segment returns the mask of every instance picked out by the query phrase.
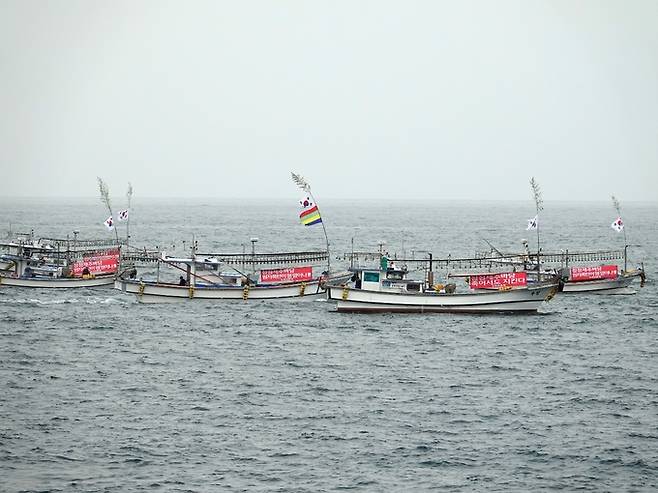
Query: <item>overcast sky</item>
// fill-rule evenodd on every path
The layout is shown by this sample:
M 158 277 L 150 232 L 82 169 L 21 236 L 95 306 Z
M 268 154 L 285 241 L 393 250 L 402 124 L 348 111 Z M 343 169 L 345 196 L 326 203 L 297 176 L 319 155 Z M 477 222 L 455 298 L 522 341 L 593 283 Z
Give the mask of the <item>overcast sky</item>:
M 317 198 L 530 199 L 529 177 L 535 175 L 547 199 L 608 200 L 612 192 L 622 200 L 658 200 L 658 1 L 353 1 L 66 1 L 0 0 L 0 168 L 5 196 L 96 196 L 96 175 L 103 176 L 114 193 L 121 196 L 130 180 L 137 196 L 300 198 L 288 175 L 292 169 L 308 177 Z

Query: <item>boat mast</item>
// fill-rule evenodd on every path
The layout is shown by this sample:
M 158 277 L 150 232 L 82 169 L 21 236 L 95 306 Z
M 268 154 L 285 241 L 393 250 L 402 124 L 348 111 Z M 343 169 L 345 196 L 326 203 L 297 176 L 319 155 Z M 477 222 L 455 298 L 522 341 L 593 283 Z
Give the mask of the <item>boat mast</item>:
M 109 189 L 107 185 L 101 177 L 97 177 L 100 195 L 101 195 L 101 200 L 106 206 L 109 212 L 112 219 L 112 225 L 115 235 L 116 240 L 117 248 L 119 252 L 119 258 L 117 268 L 117 275 L 121 274 L 121 247 L 119 238 L 118 233 L 115 222 L 115 217 L 113 213 L 109 193 Z
M 255 245 L 258 241 L 258 237 L 251 237 L 250 240 L 252 247 L 251 246 L 252 267 L 252 273 L 255 277 L 256 273 L 256 262 L 255 249 Z
M 543 210 L 543 201 L 541 191 L 539 185 L 533 176 L 530 183 L 532 191 L 536 206 L 536 211 L 537 221 L 536 225 L 537 239 L 537 272 L 539 277 L 540 269 L 540 230 L 539 226 L 540 224 L 539 217 L 539 212 Z
M 101 177 L 97 177 L 100 195 L 101 195 L 101 200 L 106 206 L 109 212 L 113 222 L 113 228 L 115 233 L 116 241 L 118 248 L 120 245 L 120 240 L 119 242 L 118 232 L 114 223 L 115 220 L 113 212 L 109 195 L 109 189 L 107 185 Z
M 622 221 L 622 230 L 624 238 L 624 271 L 627 271 L 627 251 L 628 245 L 625 226 Z M 621 213 L 620 204 L 617 198 L 613 194 L 612 197 L 613 205 L 617 213 L 619 218 L 621 218 Z

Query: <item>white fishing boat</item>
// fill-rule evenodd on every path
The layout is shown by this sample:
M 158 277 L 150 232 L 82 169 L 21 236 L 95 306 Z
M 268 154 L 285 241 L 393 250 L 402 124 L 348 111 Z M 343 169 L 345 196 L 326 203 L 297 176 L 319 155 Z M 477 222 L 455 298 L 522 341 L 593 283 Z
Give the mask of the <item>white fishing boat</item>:
M 107 286 L 113 284 L 115 277 L 114 275 L 109 275 L 91 276 L 82 278 L 51 277 L 39 275 L 31 278 L 23 277 L 15 277 L 0 275 L 0 287 L 5 286 L 39 288 L 75 288 L 90 287 Z
M 631 285 L 636 279 L 640 279 L 640 287 L 644 286 L 646 278 L 644 267 L 642 263 L 635 268 L 628 268 L 627 247 L 622 250 L 606 250 L 582 252 L 565 251 L 558 253 L 539 253 L 540 278 L 558 273 L 563 284 L 562 292 L 574 294 L 636 294 Z M 481 254 L 478 258 L 487 259 L 493 264 L 514 269 L 518 272 L 523 272 L 527 274 L 529 285 L 537 281 L 537 254 L 530 254 L 526 249 L 526 253 L 520 254 L 503 253 L 497 250 Z
M 156 280 L 116 279 L 115 288 L 127 293 L 134 294 L 141 303 L 155 303 L 190 300 L 257 300 L 294 298 L 325 295 L 325 284 L 346 282 L 352 275 L 349 271 L 334 272 L 331 268 L 327 231 L 309 184 L 301 175 L 291 173 L 292 179 L 306 195 L 300 202 L 302 209 L 299 215 L 300 221 L 305 227 L 321 224 L 326 244 L 326 251 L 289 252 L 285 253 L 255 253 L 256 238 L 251 239 L 252 253 L 232 254 L 205 254 L 197 253 L 196 241 L 192 241 L 191 256 L 183 258 L 169 257 L 164 254 L 158 260 L 158 272 Z M 164 282 L 160 280 L 160 265 L 177 268 L 179 276 L 178 282 Z
M 46 238 L 35 240 L 32 235 L 0 243 L 0 287 L 62 288 L 93 287 L 113 284 L 119 261 L 119 249 L 115 244 L 102 240 L 77 240 L 77 234 L 75 240 Z
M 134 294 L 140 303 L 164 303 L 189 300 L 254 300 L 288 298 L 317 295 L 325 293 L 319 280 L 296 283 L 279 283 L 271 285 L 241 284 L 241 275 L 231 278 L 227 275 L 222 275 L 226 284 L 213 284 L 195 283 L 189 286 L 170 283 L 150 281 L 120 280 L 115 281 L 115 288 L 127 293 Z
M 534 265 L 535 276 L 551 266 L 562 273 L 563 293 L 620 294 L 636 294 L 635 290 L 630 287 L 631 283 L 636 279 L 640 279 L 640 287 L 644 286 L 646 277 L 644 267 L 642 263 L 635 269 L 628 269 L 628 242 L 624 222 L 622 221 L 620 203 L 613 194 L 612 201 L 618 216 L 611 226 L 617 233 L 623 233 L 624 243 L 623 250 L 588 252 L 571 252 L 567 251 L 556 254 L 546 254 L 541 251 L 539 240 L 539 231 L 537 223 L 537 216 L 529 222 L 529 229 L 536 229 L 538 237 L 536 254 L 530 255 L 527 241 L 523 240 L 525 252 L 524 261 Z M 537 211 L 541 210 L 541 197 L 536 187 L 536 183 L 532 183 L 537 205 Z M 616 260 L 614 264 L 604 263 Z
M 382 269 L 357 269 L 354 278 L 354 284 L 330 284 L 327 288 L 329 300 L 335 301 L 338 312 L 361 312 L 365 313 L 382 312 L 417 313 L 443 312 L 466 313 L 520 313 L 535 312 L 558 292 L 559 286 L 557 281 L 534 286 L 515 287 L 505 286 L 497 290 L 471 290 L 462 293 L 457 291 L 457 284 L 433 285 L 431 273 L 428 281 L 408 279 L 406 269 L 388 268 Z
M 293 298 L 324 295 L 327 282 L 343 282 L 350 278 L 352 274 L 346 271 L 330 275 L 325 271 L 320 272 L 317 263 L 326 261 L 328 253 L 324 251 L 315 252 L 300 252 L 253 254 L 193 254 L 188 258 L 169 257 L 163 254 L 159 260 L 160 265 L 172 268 L 179 274 L 178 282 L 174 282 L 170 273 L 169 281 L 136 279 L 116 279 L 115 288 L 125 293 L 135 295 L 139 303 L 163 303 L 190 300 L 255 300 Z
M 645 273 L 643 268 L 627 270 L 620 270 L 617 265 L 598 265 L 596 266 L 589 266 L 573 267 L 569 269 L 569 277 L 564 285 L 563 292 L 568 293 L 613 294 L 635 294 L 636 292 L 631 286 L 634 280 L 640 279 L 640 287 L 643 287 L 645 282 Z

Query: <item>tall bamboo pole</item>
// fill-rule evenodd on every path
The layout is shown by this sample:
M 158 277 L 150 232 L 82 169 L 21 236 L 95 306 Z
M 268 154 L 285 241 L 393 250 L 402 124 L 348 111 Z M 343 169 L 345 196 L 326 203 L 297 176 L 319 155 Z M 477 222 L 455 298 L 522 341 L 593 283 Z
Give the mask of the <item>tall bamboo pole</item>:
M 625 225 L 622 219 L 622 230 L 624 238 L 624 271 L 628 270 L 627 269 L 627 251 L 628 245 Z M 611 198 L 612 198 L 613 206 L 617 213 L 619 218 L 621 218 L 621 211 L 620 204 L 617 198 L 613 194 Z
M 301 175 L 291 172 L 292 180 L 297 184 L 299 188 L 308 193 L 313 202 L 318 209 L 318 213 L 320 214 L 321 222 L 326 242 L 327 256 L 327 273 L 331 272 L 330 271 L 330 261 L 331 257 L 330 250 L 330 245 L 324 221 L 318 205 L 316 200 L 312 194 L 310 185 Z
M 543 210 L 543 201 L 541 191 L 538 182 L 532 176 L 530 183 L 536 207 L 536 213 L 537 221 L 536 225 L 537 239 L 537 270 L 539 275 L 540 269 L 540 227 L 539 212 Z

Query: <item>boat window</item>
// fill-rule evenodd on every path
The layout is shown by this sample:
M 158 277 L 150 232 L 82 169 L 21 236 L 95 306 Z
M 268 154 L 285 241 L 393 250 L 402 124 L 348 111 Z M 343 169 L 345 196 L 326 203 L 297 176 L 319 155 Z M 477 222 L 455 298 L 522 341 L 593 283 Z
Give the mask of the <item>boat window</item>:
M 388 272 L 387 273 L 387 277 L 388 279 L 397 280 L 402 280 L 404 277 L 404 273 L 401 271 L 390 271 Z
M 379 282 L 379 273 L 377 272 L 364 272 L 363 274 L 363 278 L 364 282 Z
M 420 291 L 420 283 L 408 283 L 407 286 L 407 291 L 418 292 Z

